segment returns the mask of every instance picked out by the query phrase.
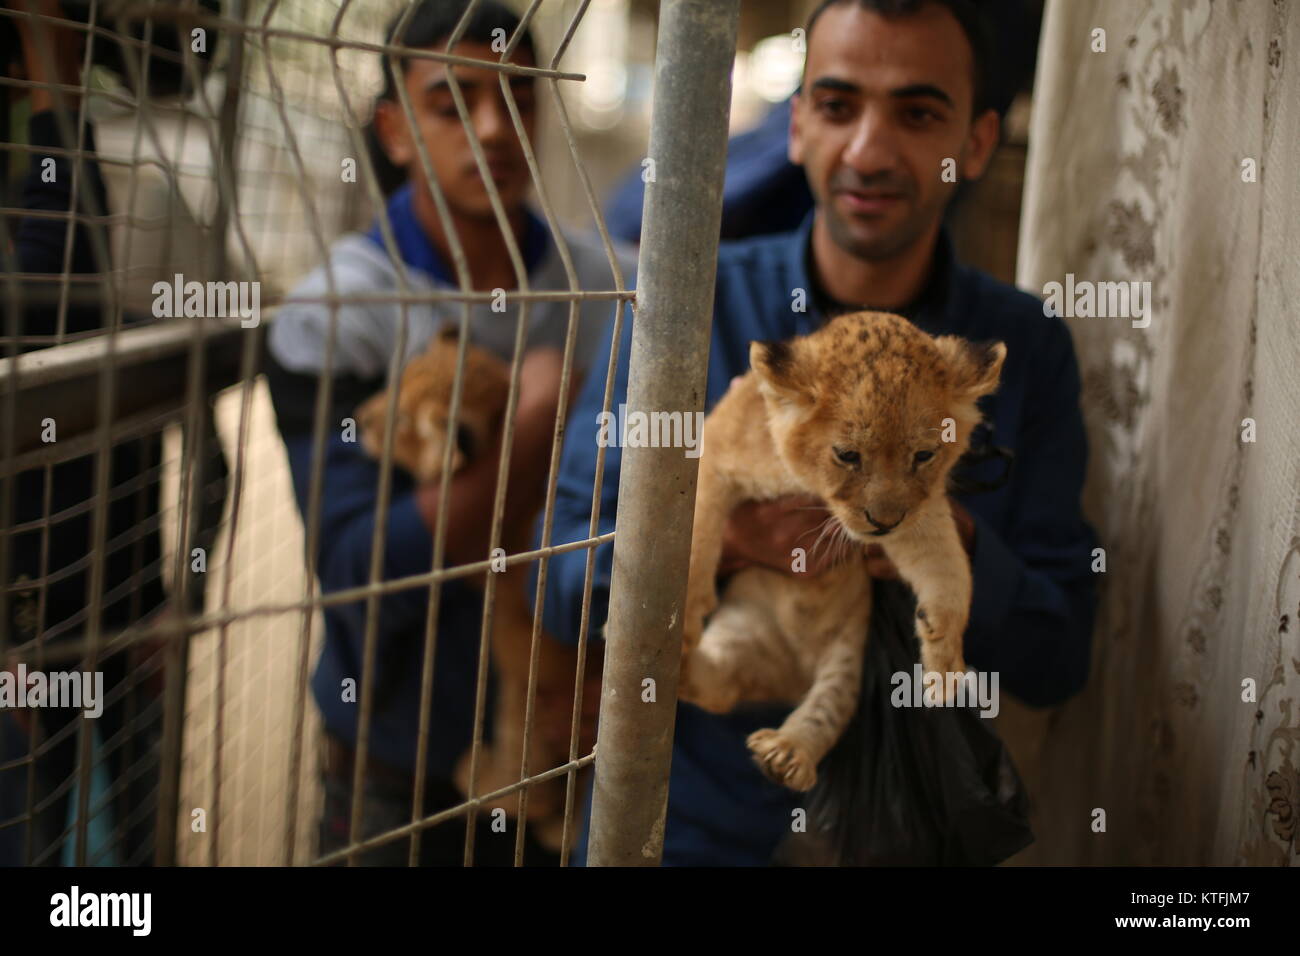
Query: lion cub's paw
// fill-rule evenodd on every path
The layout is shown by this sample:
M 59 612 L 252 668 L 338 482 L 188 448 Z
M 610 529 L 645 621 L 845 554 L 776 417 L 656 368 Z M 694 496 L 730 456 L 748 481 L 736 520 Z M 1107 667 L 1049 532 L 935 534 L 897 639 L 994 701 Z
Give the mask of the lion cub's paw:
M 967 624 L 965 616 L 919 607 L 916 612 L 915 633 L 921 644 L 921 664 L 926 675 L 937 674 L 940 684 L 946 691 L 948 685 L 947 674 L 966 673 L 967 667 L 963 658 L 962 635 Z
M 813 787 L 817 778 L 816 764 L 798 742 L 778 730 L 762 729 L 748 735 L 747 744 L 761 770 L 775 782 L 797 791 L 807 791 Z
M 936 680 L 943 690 L 945 702 L 949 702 L 948 688 L 950 683 L 947 674 L 966 674 L 968 668 L 963 658 L 961 641 L 949 639 L 924 642 L 921 651 L 922 668 L 927 679 Z M 928 678 L 931 673 L 937 674 L 937 678 Z

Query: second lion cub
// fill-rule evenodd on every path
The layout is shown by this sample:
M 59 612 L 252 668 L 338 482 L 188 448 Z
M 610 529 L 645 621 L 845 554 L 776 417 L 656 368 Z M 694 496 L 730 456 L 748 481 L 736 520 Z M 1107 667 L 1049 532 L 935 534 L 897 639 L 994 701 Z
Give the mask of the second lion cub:
M 473 341 L 467 344 L 461 408 L 455 433 L 448 429 L 460 333 L 450 325 L 433 338 L 427 349 L 408 362 L 399 381 L 392 447 L 392 460 L 422 483 L 439 480 L 448 443 L 453 474 L 473 459 L 491 452 L 503 427 L 510 384 L 510 365 Z M 525 751 L 526 704 L 532 656 L 533 613 L 526 597 L 527 565 L 515 564 L 502 571 L 496 587 L 490 646 L 497 682 L 493 737 L 477 769 L 475 794 L 491 793 L 520 781 Z M 572 712 L 577 651 L 540 632 L 536 664 L 536 715 L 562 719 Z M 554 778 L 530 787 L 527 815 L 535 835 L 544 846 L 558 850 L 564 827 L 564 779 Z M 366 401 L 356 412 L 362 446 L 374 459 L 383 456 L 384 421 L 389 399 L 386 390 Z M 558 739 L 536 728 L 529 740 L 527 751 L 529 774 L 536 774 L 568 761 L 568 738 Z M 501 547 L 510 554 L 526 550 L 531 546 L 532 517 L 502 529 Z M 454 784 L 468 797 L 472 755 L 467 749 L 453 771 Z M 520 797 L 513 793 L 485 803 L 517 817 Z M 546 485 L 538 483 L 531 489 L 539 509 Z M 469 640 L 475 635 L 446 635 L 446 640 Z M 482 577 L 468 582 L 482 586 Z
M 784 342 L 751 344 L 751 371 L 735 382 L 706 419 L 699 472 L 683 642 L 682 699 L 721 714 L 746 701 L 786 702 L 796 707 L 779 728 L 755 731 L 747 744 L 765 775 L 801 792 L 814 786 L 818 763 L 838 740 L 856 707 L 870 612 L 871 589 L 861 545 L 879 544 L 917 596 L 916 628 L 925 672 L 964 673 L 962 642 L 971 603 L 971 573 L 946 494 L 947 479 L 981 417 L 975 401 L 996 389 L 1007 349 L 1002 342 L 975 344 L 954 336 L 931 337 L 900 316 L 863 311 L 838 317 L 809 335 Z M 727 517 L 740 502 L 809 493 L 820 497 L 833 516 L 835 534 L 852 544 L 847 558 L 816 577 L 801 577 L 754 566 L 732 576 L 719 603 L 715 582 Z

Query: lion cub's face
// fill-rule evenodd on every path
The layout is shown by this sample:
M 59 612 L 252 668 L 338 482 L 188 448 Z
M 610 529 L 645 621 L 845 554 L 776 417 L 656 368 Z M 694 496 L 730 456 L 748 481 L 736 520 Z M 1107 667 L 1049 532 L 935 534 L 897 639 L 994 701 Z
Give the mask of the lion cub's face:
M 975 344 L 954 336 L 932 337 L 897 315 L 862 312 L 838 317 L 811 335 L 785 342 L 751 344 L 751 363 L 765 398 L 771 432 L 783 463 L 813 492 L 820 496 L 849 533 L 869 544 L 903 527 L 925 499 L 945 494 L 948 473 L 967 448 L 970 434 L 981 418 L 975 400 L 995 390 L 1007 349 L 1002 342 Z
M 470 344 L 467 349 L 462 400 L 456 433 L 449 437 L 448 428 L 458 346 L 458 331 L 452 326 L 435 337 L 427 350 L 409 361 L 399 384 L 392 447 L 393 461 L 421 482 L 435 481 L 441 476 L 444 450 L 450 437 L 455 442 L 452 454 L 453 473 L 468 460 L 491 446 L 501 421 L 508 397 L 509 371 L 507 364 L 481 347 Z M 362 404 L 356 414 L 362 447 L 372 458 L 382 457 L 385 418 L 388 394 L 385 390 Z

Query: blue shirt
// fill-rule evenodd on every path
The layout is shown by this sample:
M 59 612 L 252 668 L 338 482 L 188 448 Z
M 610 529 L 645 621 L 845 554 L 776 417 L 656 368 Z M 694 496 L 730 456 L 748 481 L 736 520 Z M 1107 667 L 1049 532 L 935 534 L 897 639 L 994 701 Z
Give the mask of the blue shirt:
M 996 491 L 955 496 L 974 517 L 973 602 L 964 644 L 966 661 L 976 669 L 1000 671 L 1001 687 L 1032 706 L 1056 705 L 1080 690 L 1088 674 L 1096 595 L 1090 565 L 1096 537 L 1079 510 L 1088 448 L 1079 404 L 1080 378 L 1070 333 L 1060 318 L 1044 315 L 1040 300 L 955 261 L 946 233 L 939 241 L 927 290 L 909 317 L 926 332 L 1005 342 L 1008 350 L 998 391 L 979 402 L 997 443 L 1016 454 L 1009 481 Z M 678 704 L 663 855 L 665 865 L 764 865 L 789 827 L 799 796 L 765 779 L 750 758 L 744 739 L 755 729 L 778 726 L 790 708 L 752 708 L 719 717 L 684 703 Z M 807 268 L 811 212 L 796 231 L 720 245 L 705 407 L 718 401 L 734 376 L 747 372 L 750 341 L 779 340 L 810 332 L 824 322 Z M 558 543 L 587 537 L 596 452 L 593 435 L 571 428 L 563 450 L 553 540 Z M 544 622 L 551 635 L 577 641 L 586 555 L 577 550 L 551 558 Z M 592 597 L 592 631 L 606 619 L 613 542 L 597 550 Z M 621 449 L 606 448 L 600 533 L 614 530 Z M 603 376 L 591 376 L 570 419 L 593 422 L 603 406 Z M 631 327 L 624 326 L 613 407 L 626 399 Z M 993 481 L 1003 464 L 990 459 L 969 470 L 973 481 Z M 792 311 L 795 289 L 807 290 L 808 311 Z M 608 334 L 605 350 L 592 367 L 604 368 L 612 345 Z M 584 823 L 577 859 L 585 858 L 588 825 Z

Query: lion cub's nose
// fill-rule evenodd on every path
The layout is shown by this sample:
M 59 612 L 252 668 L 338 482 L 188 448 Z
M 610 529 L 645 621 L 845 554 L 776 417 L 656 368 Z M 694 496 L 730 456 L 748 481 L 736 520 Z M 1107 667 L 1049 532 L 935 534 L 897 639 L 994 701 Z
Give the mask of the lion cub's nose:
M 900 513 L 897 519 L 889 523 L 882 522 L 873 517 L 868 509 L 864 509 L 864 514 L 867 519 L 876 530 L 870 533 L 876 536 L 882 536 L 886 534 L 898 525 L 903 519 L 906 513 L 906 509 Z

